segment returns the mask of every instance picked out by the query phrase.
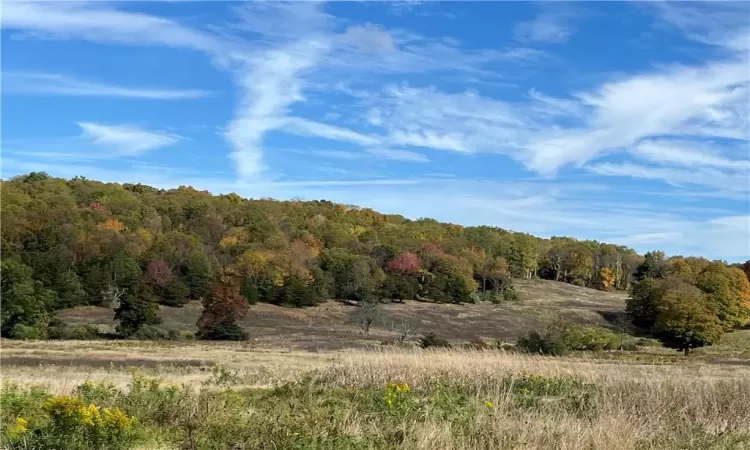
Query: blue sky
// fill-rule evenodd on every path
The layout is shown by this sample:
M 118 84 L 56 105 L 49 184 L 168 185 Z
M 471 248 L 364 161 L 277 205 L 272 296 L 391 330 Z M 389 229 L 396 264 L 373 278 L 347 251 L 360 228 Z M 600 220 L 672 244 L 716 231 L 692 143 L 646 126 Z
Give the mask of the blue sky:
M 696 254 L 733 261 L 750 259 L 750 6 L 746 3 L 691 2 L 687 3 L 353 2 L 43 2 L 5 1 L 2 9 L 2 178 L 37 170 L 64 177 L 83 176 L 106 181 L 146 183 L 165 188 L 190 185 L 216 193 L 235 192 L 248 197 L 327 199 L 411 217 L 430 217 L 466 225 L 489 224 L 546 237 L 565 235 L 625 244 L 643 252 L 657 247 L 671 254 Z

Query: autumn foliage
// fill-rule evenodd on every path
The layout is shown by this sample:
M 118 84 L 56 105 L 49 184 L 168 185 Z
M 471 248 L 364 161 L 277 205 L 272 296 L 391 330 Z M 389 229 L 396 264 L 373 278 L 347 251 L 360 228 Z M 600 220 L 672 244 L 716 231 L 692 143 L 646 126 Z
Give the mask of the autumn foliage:
M 540 278 L 600 289 L 633 290 L 633 302 L 629 309 L 651 328 L 658 320 L 659 301 L 666 293 L 664 280 L 673 278 L 698 288 L 725 331 L 746 324 L 750 293 L 746 277 L 750 263 L 730 269 L 725 264 L 696 257 L 669 257 L 659 250 L 640 255 L 626 246 L 562 237 L 545 239 L 492 226 L 463 227 L 426 218 L 415 220 L 328 201 L 285 201 L 244 199 L 235 194 L 215 195 L 184 186 L 169 191 L 138 184 L 103 183 L 80 178 L 63 179 L 36 172 L 2 182 L 0 192 L 3 260 L 2 335 L 13 337 L 15 327 L 35 327 L 65 308 L 88 305 L 110 307 L 105 292 L 127 292 L 117 316 L 125 335 L 157 320 L 158 305 L 177 307 L 201 300 L 206 308 L 199 324 L 203 336 L 228 334 L 247 310 L 247 305 L 260 302 L 299 307 L 314 306 L 326 300 L 450 302 L 503 301 L 512 297 L 514 278 Z M 221 279 L 221 273 L 234 273 L 232 281 Z
M 392 273 L 397 273 L 413 275 L 419 273 L 422 267 L 419 257 L 414 253 L 406 251 L 387 264 L 387 270 Z
M 719 341 L 724 333 L 746 325 L 750 317 L 750 283 L 741 270 L 718 262 L 704 264 L 679 258 L 669 261 L 663 261 L 663 255 L 647 257 L 637 271 L 644 278 L 632 286 L 626 309 L 633 324 L 652 333 L 666 346 L 681 350 L 687 355 L 691 349 L 712 344 Z
M 239 294 L 239 285 L 234 277 L 223 277 L 223 279 L 215 284 L 203 302 L 203 311 L 196 324 L 199 336 L 206 339 L 229 340 L 243 340 L 246 336 L 237 323 L 245 317 L 249 308 L 248 302 Z
M 148 282 L 160 287 L 164 287 L 175 278 L 168 264 L 162 259 L 150 261 L 147 266 L 145 276 Z

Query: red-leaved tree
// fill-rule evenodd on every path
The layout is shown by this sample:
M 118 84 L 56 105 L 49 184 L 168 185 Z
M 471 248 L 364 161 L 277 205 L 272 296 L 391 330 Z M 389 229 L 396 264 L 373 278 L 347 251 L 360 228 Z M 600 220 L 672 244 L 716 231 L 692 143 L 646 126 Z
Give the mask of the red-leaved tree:
M 387 270 L 392 273 L 400 273 L 413 275 L 419 272 L 422 267 L 419 257 L 413 253 L 408 251 L 403 253 L 388 263 Z
M 222 281 L 215 284 L 211 291 L 203 300 L 203 311 L 197 322 L 198 336 L 203 339 L 222 340 L 243 340 L 248 336 L 237 323 L 246 316 L 249 306 L 248 301 L 239 294 L 239 285 L 233 278 L 223 277 Z
M 149 283 L 160 287 L 164 287 L 175 278 L 168 264 L 162 259 L 149 261 L 146 271 L 146 279 Z

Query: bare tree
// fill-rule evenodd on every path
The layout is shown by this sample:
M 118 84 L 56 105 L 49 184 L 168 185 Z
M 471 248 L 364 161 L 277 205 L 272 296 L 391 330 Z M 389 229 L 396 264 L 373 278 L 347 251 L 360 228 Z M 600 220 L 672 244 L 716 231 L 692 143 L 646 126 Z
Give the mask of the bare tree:
M 625 314 L 619 314 L 615 320 L 615 325 L 617 326 L 619 333 L 619 345 L 618 347 L 621 353 L 625 350 L 623 349 L 625 338 L 627 334 L 628 328 L 628 323 L 627 318 Z
M 390 328 L 392 332 L 397 333 L 398 337 L 398 343 L 404 343 L 409 337 L 412 334 L 413 330 L 411 326 L 408 321 L 403 317 L 398 324 L 392 323 Z
M 358 314 L 359 318 L 358 322 L 361 329 L 362 329 L 365 336 L 369 336 L 370 327 L 380 314 L 379 301 L 370 299 L 371 300 L 364 300 L 359 303 L 359 310 Z
M 121 298 L 126 292 L 126 288 L 120 288 L 113 284 L 109 284 L 107 288 L 101 292 L 102 299 L 103 301 L 103 305 L 108 306 L 111 308 L 116 309 L 119 307 Z

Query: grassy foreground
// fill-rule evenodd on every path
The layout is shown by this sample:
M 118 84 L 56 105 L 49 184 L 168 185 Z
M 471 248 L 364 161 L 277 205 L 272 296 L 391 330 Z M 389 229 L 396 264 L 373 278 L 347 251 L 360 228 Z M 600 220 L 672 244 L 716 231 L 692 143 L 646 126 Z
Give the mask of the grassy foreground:
M 750 448 L 750 366 L 691 363 L 649 365 L 625 361 L 599 360 L 588 357 L 554 358 L 489 351 L 423 350 L 382 350 L 318 354 L 259 351 L 237 346 L 217 346 L 212 356 L 219 362 L 209 368 L 176 363 L 206 352 L 199 347 L 158 347 L 142 343 L 106 347 L 112 353 L 129 351 L 142 362 L 145 354 L 163 363 L 140 369 L 110 366 L 3 366 L 2 417 L 3 449 L 61 448 L 72 449 L 110 448 L 157 449 L 546 449 L 739 449 Z

